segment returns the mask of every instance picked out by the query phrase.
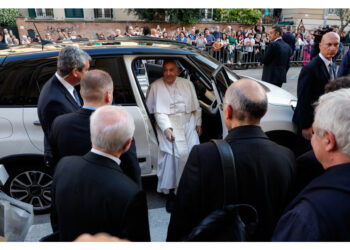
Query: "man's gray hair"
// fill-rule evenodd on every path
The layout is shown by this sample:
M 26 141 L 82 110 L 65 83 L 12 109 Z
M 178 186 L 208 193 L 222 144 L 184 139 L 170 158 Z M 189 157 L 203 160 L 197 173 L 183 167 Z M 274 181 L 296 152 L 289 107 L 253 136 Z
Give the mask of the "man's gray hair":
M 326 130 L 334 134 L 337 146 L 345 155 L 350 156 L 350 111 L 350 89 L 341 89 L 336 91 L 325 94 L 320 97 L 315 110 L 314 126 L 316 135 L 321 138 L 324 134 Z
M 63 77 L 69 75 L 74 68 L 77 68 L 80 72 L 86 63 L 86 60 L 91 60 L 91 57 L 84 51 L 77 47 L 71 46 L 69 46 L 62 49 L 59 54 L 57 62 L 57 70 L 60 76 Z
M 103 106 L 97 109 L 92 115 L 90 119 L 90 129 L 92 145 L 94 145 L 100 148 L 110 151 L 117 151 L 122 149 L 125 144 L 129 139 L 133 137 L 134 132 L 135 128 L 134 121 L 131 115 L 126 111 L 119 107 L 109 105 L 107 106 Z
M 250 83 L 255 85 L 256 91 L 254 94 L 254 98 L 251 98 L 251 96 L 244 92 L 238 87 L 233 83 L 227 90 L 225 96 L 225 100 L 226 104 L 230 105 L 233 111 L 234 116 L 240 121 L 246 121 L 259 120 L 263 117 L 267 110 L 268 100 L 265 91 L 258 83 L 253 80 L 249 79 L 242 79 L 239 81 L 246 81 Z
M 107 91 L 112 91 L 113 89 L 113 81 L 110 75 L 106 72 L 102 70 L 92 70 L 87 72 L 83 78 L 80 83 L 81 89 L 81 93 L 84 100 L 85 101 L 98 102 L 102 101 Z

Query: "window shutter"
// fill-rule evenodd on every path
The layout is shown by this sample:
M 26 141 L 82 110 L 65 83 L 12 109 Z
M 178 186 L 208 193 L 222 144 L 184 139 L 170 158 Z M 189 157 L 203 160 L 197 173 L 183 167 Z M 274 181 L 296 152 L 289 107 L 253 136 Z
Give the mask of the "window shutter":
M 36 17 L 36 13 L 34 8 L 30 8 L 28 9 L 29 17 L 34 18 Z

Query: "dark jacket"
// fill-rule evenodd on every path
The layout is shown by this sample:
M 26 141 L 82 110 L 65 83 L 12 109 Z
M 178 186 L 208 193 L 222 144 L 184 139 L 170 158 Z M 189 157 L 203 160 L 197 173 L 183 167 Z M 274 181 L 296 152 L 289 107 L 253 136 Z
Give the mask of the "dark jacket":
M 263 69 L 262 80 L 270 83 L 280 87 L 282 86 L 282 83 L 286 82 L 287 70 L 289 66 L 290 57 L 292 52 L 290 46 L 281 39 L 274 42 L 269 44 L 262 59 L 262 62 L 264 65 Z
M 53 122 L 49 141 L 52 148 L 53 157 L 55 162 L 58 162 L 62 157 L 72 155 L 83 155 L 90 151 L 92 146 L 91 144 L 90 127 L 90 117 L 93 112 L 93 110 L 82 108 L 75 112 L 59 116 Z M 141 172 L 137 157 L 136 150 L 135 140 L 133 140 L 129 150 L 120 157 L 121 163 L 120 167 L 121 167 L 124 173 L 137 183 L 137 184 L 141 189 Z
M 310 128 L 314 119 L 314 109 L 312 105 L 316 102 L 321 95 L 325 93 L 325 85 L 329 82 L 330 76 L 325 64 L 322 60 L 318 54 L 313 60 L 303 67 L 299 75 L 298 81 L 297 92 L 297 96 L 298 100 L 296 108 L 293 117 L 293 121 L 297 126 L 299 131 L 306 128 Z
M 90 152 L 83 156 L 69 156 L 61 159 L 56 168 L 52 185 L 52 196 L 53 208 L 57 213 L 57 219 L 61 241 L 71 241 L 83 233 L 95 234 L 101 232 L 105 232 L 113 236 L 116 236 L 133 241 L 150 241 L 147 203 L 145 193 L 138 188 L 136 184 L 124 174 L 118 164 L 109 158 Z
M 348 51 L 346 55 L 343 58 L 338 70 L 337 77 L 345 76 L 349 76 L 350 74 L 350 51 Z
M 258 126 L 242 126 L 230 130 L 228 135 L 225 139 L 231 146 L 234 155 L 237 172 L 239 197 L 237 202 L 251 204 L 258 210 L 259 224 L 253 240 L 258 241 L 266 241 L 270 240 L 274 228 L 285 207 L 291 199 L 291 189 L 293 182 L 295 159 L 291 151 L 271 141 Z M 223 173 L 218 152 L 215 145 L 211 142 L 194 146 L 190 154 L 182 175 L 176 197 L 174 210 L 171 216 L 167 237 L 167 241 L 182 241 L 210 212 L 223 207 Z
M 287 43 L 290 47 L 292 50 L 292 54 L 295 50 L 295 45 L 296 41 L 294 35 L 292 33 L 288 32 L 284 33 L 282 37 L 283 41 Z
M 325 173 L 315 179 L 293 200 L 280 220 L 274 232 L 272 239 L 274 241 L 350 241 L 350 163 L 346 163 L 328 168 Z
M 324 170 L 321 164 L 317 159 L 315 155 L 313 150 L 310 150 L 300 156 L 296 159 L 296 187 L 295 191 L 296 191 L 295 195 L 296 195 L 303 189 L 314 179 L 324 173 Z
M 37 110 L 40 123 L 44 133 L 44 146 L 45 152 L 50 151 L 50 146 L 48 140 L 51 129 L 52 124 L 55 118 L 60 115 L 76 111 L 79 107 L 73 97 L 57 78 L 54 74 L 45 84 L 43 88 L 40 93 Z

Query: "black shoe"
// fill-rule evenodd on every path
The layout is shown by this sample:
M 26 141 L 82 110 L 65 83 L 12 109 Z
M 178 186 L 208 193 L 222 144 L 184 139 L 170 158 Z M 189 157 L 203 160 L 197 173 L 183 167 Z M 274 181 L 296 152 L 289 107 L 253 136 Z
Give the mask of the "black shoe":
M 166 205 L 166 210 L 169 214 L 170 213 L 174 210 L 175 202 L 175 195 L 172 193 L 170 193 L 167 198 Z

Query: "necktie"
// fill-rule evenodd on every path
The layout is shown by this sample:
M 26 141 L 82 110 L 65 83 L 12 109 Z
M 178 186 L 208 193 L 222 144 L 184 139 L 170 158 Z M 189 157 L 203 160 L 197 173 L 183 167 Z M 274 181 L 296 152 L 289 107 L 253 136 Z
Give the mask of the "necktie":
M 81 105 L 79 97 L 77 92 L 75 88 L 73 91 L 73 92 L 75 99 L 76 102 L 79 107 L 81 107 Z
M 334 80 L 334 64 L 331 62 L 329 65 L 329 71 L 330 77 L 330 81 Z

